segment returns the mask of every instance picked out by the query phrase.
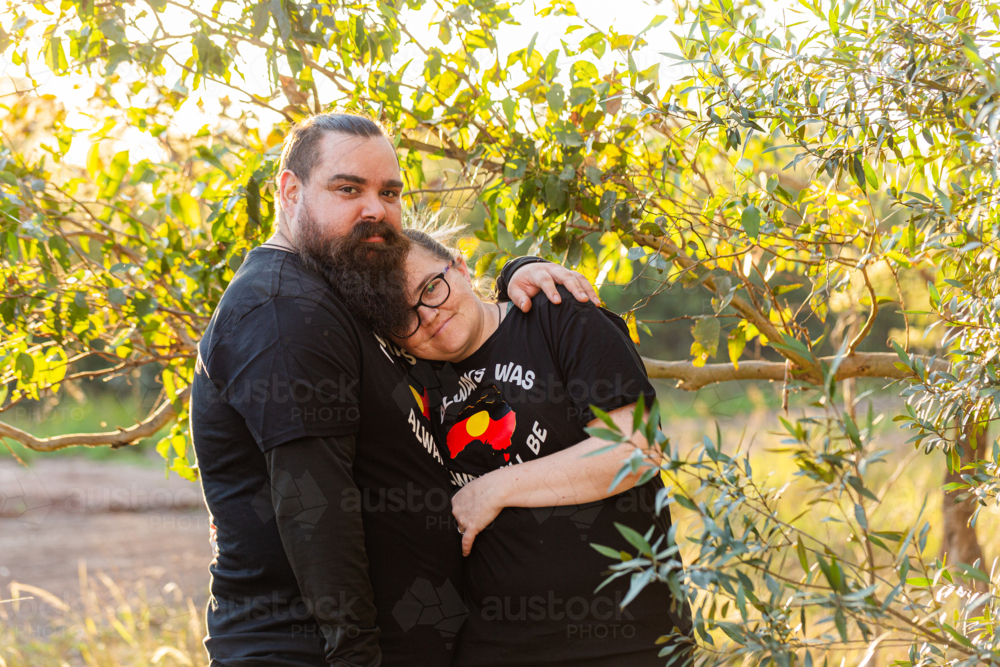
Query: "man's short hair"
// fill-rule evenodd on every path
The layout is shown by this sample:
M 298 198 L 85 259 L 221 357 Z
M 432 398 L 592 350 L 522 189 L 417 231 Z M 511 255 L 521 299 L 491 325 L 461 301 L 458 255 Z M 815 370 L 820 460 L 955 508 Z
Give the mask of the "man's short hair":
M 318 147 L 324 136 L 329 133 L 336 133 L 365 138 L 389 138 L 387 130 L 367 116 L 353 113 L 324 113 L 309 118 L 293 125 L 285 140 L 279 166 L 279 172 L 286 170 L 293 172 L 303 184 L 306 184 L 318 159 Z

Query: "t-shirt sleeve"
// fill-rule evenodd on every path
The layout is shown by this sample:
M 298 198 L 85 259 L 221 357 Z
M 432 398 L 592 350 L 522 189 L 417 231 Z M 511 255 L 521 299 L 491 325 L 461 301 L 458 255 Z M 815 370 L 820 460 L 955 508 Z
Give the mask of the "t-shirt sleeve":
M 368 575 L 368 564 L 361 513 L 348 510 L 328 499 L 344 497 L 345 492 L 358 492 L 352 472 L 356 446 L 353 437 L 299 439 L 265 453 L 271 482 L 271 499 L 283 548 L 297 580 L 301 594 L 308 605 L 324 639 L 327 663 L 339 667 L 356 667 L 380 664 L 381 660 L 374 596 Z
M 208 371 L 225 400 L 242 416 L 262 451 L 302 437 L 324 437 L 356 434 L 360 420 L 358 400 L 361 372 L 360 350 L 355 331 L 331 310 L 320 304 L 305 306 L 296 299 L 277 298 L 269 301 L 245 316 L 225 342 L 214 350 Z
M 629 336 L 627 327 L 619 316 L 589 302 L 578 302 L 561 285 L 559 289 L 563 299 L 561 304 L 552 304 L 543 294 L 535 298 L 532 309 L 538 308 L 538 314 L 566 387 L 567 398 L 574 403 L 581 426 L 585 426 L 595 418 L 591 405 L 606 412 L 635 403 L 643 395 L 647 407 L 656 398 L 655 390 L 649 381 L 644 365 Z

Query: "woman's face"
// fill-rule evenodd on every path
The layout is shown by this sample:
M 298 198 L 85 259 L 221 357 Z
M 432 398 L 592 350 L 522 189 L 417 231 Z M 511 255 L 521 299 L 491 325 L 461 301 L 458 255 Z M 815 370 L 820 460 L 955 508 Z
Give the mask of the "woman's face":
M 474 352 L 485 324 L 480 301 L 472 289 L 470 272 L 464 259 L 459 255 L 447 270 L 444 279 L 448 285 L 438 284 L 432 296 L 423 292 L 431 281 L 448 267 L 448 261 L 437 257 L 420 246 L 412 244 L 406 260 L 407 288 L 411 303 L 415 305 L 423 294 L 425 302 L 434 302 L 443 296 L 438 290 L 450 290 L 444 302 L 436 308 L 419 305 L 420 326 L 416 333 L 407 338 L 394 338 L 395 342 L 415 356 L 430 360 L 459 361 Z

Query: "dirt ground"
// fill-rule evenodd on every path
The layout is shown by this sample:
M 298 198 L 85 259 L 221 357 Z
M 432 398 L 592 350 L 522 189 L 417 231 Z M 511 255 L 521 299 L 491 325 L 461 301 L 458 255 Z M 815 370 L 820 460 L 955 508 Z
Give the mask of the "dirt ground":
M 42 589 L 72 607 L 81 600 L 81 581 L 109 580 L 124 588 L 140 583 L 150 590 L 190 599 L 200 606 L 207 600 L 209 579 L 208 566 L 212 558 L 208 517 L 199 486 L 173 476 L 166 480 L 162 464 L 120 463 L 61 457 L 36 461 L 27 469 L 9 459 L 0 460 L 0 600 L 40 595 L 34 588 Z

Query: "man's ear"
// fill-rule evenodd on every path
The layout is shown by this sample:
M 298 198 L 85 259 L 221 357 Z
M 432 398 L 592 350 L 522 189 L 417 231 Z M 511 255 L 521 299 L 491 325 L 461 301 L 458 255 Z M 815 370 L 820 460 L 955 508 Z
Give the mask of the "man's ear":
M 303 186 L 300 180 L 295 173 L 289 170 L 284 170 L 278 176 L 277 184 L 278 184 L 279 205 L 288 218 L 292 219 L 297 217 L 298 208 L 302 197 Z

